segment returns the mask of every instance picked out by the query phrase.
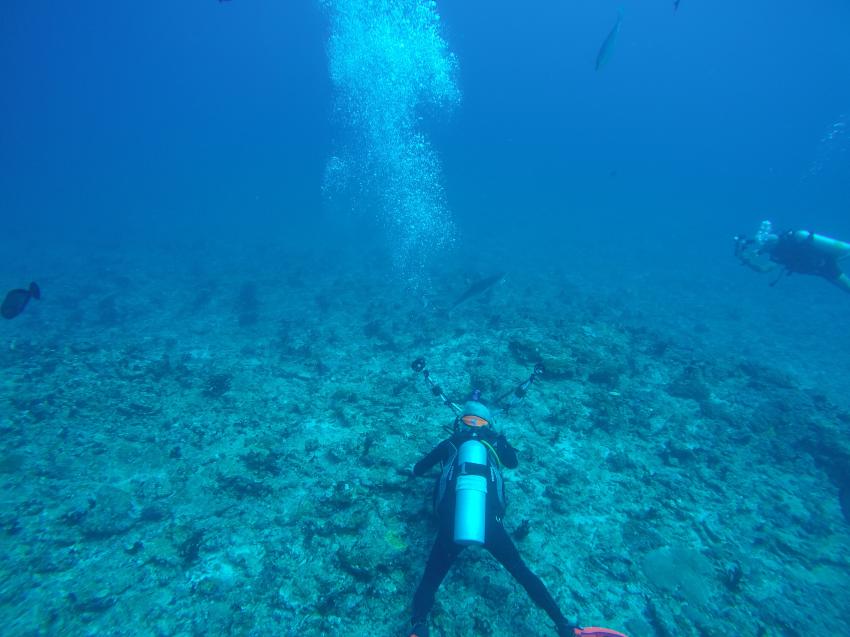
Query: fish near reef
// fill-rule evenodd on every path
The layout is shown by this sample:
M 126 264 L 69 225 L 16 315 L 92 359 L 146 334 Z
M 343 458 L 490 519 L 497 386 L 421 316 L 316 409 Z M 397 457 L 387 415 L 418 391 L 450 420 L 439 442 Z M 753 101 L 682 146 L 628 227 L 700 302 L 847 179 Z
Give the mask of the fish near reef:
M 596 70 L 598 71 L 607 64 L 613 52 L 622 21 L 622 13 L 618 13 L 617 21 L 605 39 L 598 52 L 596 60 Z
M 24 309 L 31 298 L 40 299 L 40 290 L 38 286 L 35 282 L 31 282 L 28 289 L 14 289 L 8 292 L 0 308 L 0 312 L 5 319 L 12 319 L 18 316 Z
M 479 280 L 473 284 L 452 303 L 450 310 L 451 310 L 470 298 L 480 295 L 497 283 L 505 276 L 505 272 L 500 272 L 489 277 Z

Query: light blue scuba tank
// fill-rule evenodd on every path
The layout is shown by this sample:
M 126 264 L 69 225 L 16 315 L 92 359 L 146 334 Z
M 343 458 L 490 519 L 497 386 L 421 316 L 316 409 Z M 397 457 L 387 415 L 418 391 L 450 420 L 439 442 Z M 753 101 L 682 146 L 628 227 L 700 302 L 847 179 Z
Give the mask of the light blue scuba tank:
M 454 542 L 463 545 L 483 545 L 485 541 L 485 517 L 487 501 L 488 480 L 486 476 L 488 471 L 488 449 L 478 440 L 468 440 L 461 445 L 457 457 L 458 475 L 456 481 L 456 502 L 454 532 Z
M 821 235 L 809 232 L 804 230 L 794 232 L 794 236 L 799 242 L 807 241 L 811 241 L 814 247 L 822 253 L 832 257 L 843 258 L 850 255 L 850 244 Z

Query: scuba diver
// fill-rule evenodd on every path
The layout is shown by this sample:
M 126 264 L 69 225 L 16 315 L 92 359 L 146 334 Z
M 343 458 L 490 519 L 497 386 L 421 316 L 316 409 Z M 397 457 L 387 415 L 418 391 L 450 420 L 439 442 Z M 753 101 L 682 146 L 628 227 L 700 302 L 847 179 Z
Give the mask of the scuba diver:
M 421 477 L 439 461 L 442 469 L 434 489 L 434 508 L 439 520 L 438 531 L 421 580 L 413 598 L 413 613 L 409 637 L 429 637 L 428 616 L 434 604 L 436 592 L 458 555 L 468 546 L 484 546 L 525 589 L 534 603 L 548 614 L 555 624 L 559 637 L 626 637 L 622 633 L 599 627 L 580 628 L 569 622 L 544 584 L 525 564 L 502 522 L 506 503 L 501 468 L 516 468 L 518 464 L 517 451 L 506 439 L 505 435 L 494 430 L 493 412 L 481 401 L 480 393 L 477 389 L 462 406 L 449 400 L 426 368 L 424 359 L 420 358 L 412 363 L 413 371 L 422 373 L 434 394 L 455 413 L 452 435 L 441 442 L 412 468 L 413 477 Z M 539 363 L 529 378 L 497 399 L 494 404 L 510 399 L 500 410 L 505 413 L 525 396 L 529 387 L 545 370 Z
M 778 275 L 769 285 L 774 286 L 785 275 L 796 273 L 820 276 L 844 291 L 850 293 L 850 279 L 841 269 L 839 261 L 850 255 L 850 244 L 804 230 L 791 230 L 775 234 L 770 221 L 763 221 L 754 238 L 735 236 L 735 255 L 742 264 L 760 273 L 769 272 L 781 268 Z

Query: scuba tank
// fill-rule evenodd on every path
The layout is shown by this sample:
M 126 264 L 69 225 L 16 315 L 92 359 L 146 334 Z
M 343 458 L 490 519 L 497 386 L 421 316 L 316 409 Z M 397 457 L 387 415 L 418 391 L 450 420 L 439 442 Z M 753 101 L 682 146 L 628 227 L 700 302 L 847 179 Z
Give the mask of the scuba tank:
M 461 545 L 483 545 L 485 541 L 485 516 L 487 500 L 488 454 L 486 447 L 478 440 L 468 440 L 462 444 L 458 452 L 457 464 L 458 472 L 456 483 L 456 502 L 454 532 L 454 542 Z
M 850 254 L 850 244 L 821 235 L 809 232 L 804 230 L 800 230 L 793 233 L 796 240 L 800 242 L 810 241 L 814 247 L 816 249 L 823 254 L 832 257 L 841 258 Z

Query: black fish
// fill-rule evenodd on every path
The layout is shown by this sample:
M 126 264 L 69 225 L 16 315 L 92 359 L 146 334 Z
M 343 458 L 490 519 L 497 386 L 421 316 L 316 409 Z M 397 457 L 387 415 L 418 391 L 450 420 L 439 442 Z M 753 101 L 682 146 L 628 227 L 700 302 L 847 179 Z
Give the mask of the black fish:
M 505 276 L 505 272 L 500 272 L 489 277 L 479 280 L 473 284 L 462 294 L 454 301 L 450 309 L 451 310 L 470 298 L 481 294 L 497 283 Z
M 8 292 L 0 308 L 0 312 L 4 318 L 9 319 L 15 318 L 22 312 L 31 298 L 40 299 L 40 290 L 38 286 L 35 282 L 31 282 L 28 289 L 14 289 Z

